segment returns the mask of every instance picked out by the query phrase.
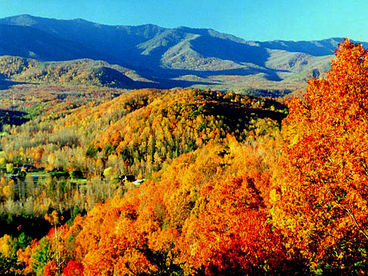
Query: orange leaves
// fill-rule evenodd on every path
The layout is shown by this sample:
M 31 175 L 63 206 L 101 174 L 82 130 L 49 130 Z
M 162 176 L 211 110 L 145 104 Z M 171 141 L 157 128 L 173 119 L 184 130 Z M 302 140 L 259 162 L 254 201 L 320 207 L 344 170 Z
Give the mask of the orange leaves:
M 63 273 L 63 275 L 68 276 L 83 276 L 83 265 L 80 263 L 73 260 L 71 260 L 67 263 L 69 264 L 64 268 Z
M 69 129 L 72 135 L 79 135 L 74 148 L 68 142 L 58 151 L 54 151 L 45 138 L 44 151 L 38 153 L 35 148 L 33 155 L 40 162 L 56 168 L 63 167 L 73 172 L 76 167 L 87 179 L 73 177 L 65 182 L 50 182 L 50 192 L 55 188 L 76 189 L 69 197 L 81 208 L 93 208 L 83 217 L 76 217 L 72 226 L 63 226 L 56 229 L 43 239 L 37 250 L 20 253 L 29 268 L 32 258 L 37 261 L 37 274 L 46 267 L 51 272 L 54 260 L 59 273 L 63 271 L 70 274 L 100 275 L 109 274 L 113 275 L 160 274 L 203 272 L 210 274 L 233 272 L 242 273 L 277 271 L 278 265 L 285 257 L 279 235 L 272 228 L 267 210 L 270 206 L 270 166 L 276 158 L 270 157 L 270 152 L 275 152 L 278 120 L 283 117 L 276 110 L 274 101 L 224 93 L 188 89 L 183 91 L 144 91 L 132 92 L 97 106 L 84 106 L 74 113 L 62 118 L 54 125 L 48 124 L 46 129 L 58 143 L 57 134 Z M 129 189 L 123 186 L 118 176 L 131 174 L 146 178 L 139 188 Z M 258 144 L 253 137 L 248 144 L 238 142 L 245 139 L 249 129 L 264 137 Z M 45 217 L 55 226 L 60 225 L 56 213 Z M 106 200 L 116 190 L 119 195 Z M 43 189 L 43 185 L 37 185 L 37 189 Z M 71 200 L 66 207 L 73 206 Z M 130 190 L 121 196 L 123 190 Z M 270 121 L 267 116 L 275 116 Z
M 281 200 L 274 202 L 273 220 L 290 240 L 313 265 L 329 261 L 337 261 L 337 255 L 344 254 L 349 250 L 356 250 L 356 247 L 364 247 L 368 241 L 357 231 L 368 223 L 366 212 L 368 205 L 367 198 L 368 176 L 364 167 L 366 163 L 368 150 L 368 124 L 366 118 L 368 114 L 367 98 L 368 94 L 368 74 L 366 67 L 368 60 L 368 52 L 359 44 L 353 44 L 348 39 L 341 44 L 336 54 L 337 58 L 332 61 L 331 71 L 327 74 L 326 78 L 310 81 L 304 99 L 300 100 L 295 99 L 290 102 L 290 114 L 286 120 L 283 129 L 283 134 L 286 141 L 281 163 L 282 175 L 277 181 Z M 356 244 L 345 247 L 345 243 L 356 243 L 358 237 L 362 239 Z M 350 214 L 359 219 L 354 221 Z M 331 250 L 335 250 L 336 254 L 331 254 Z M 356 252 L 356 257 L 361 254 Z
M 59 219 L 58 214 L 55 210 L 50 214 L 51 215 L 47 214 L 44 216 L 46 221 L 49 221 L 51 225 L 57 225 L 59 223 Z M 62 217 L 61 220 L 63 219 Z
M 202 196 L 206 198 L 206 202 L 204 210 L 196 216 L 191 216 L 185 223 L 181 240 L 182 244 L 183 259 L 186 265 L 196 270 L 204 268 L 206 274 L 217 274 L 221 272 L 254 273 L 274 269 L 279 265 L 279 261 L 284 259 L 283 250 L 280 237 L 271 230 L 271 224 L 266 222 L 266 212 L 262 211 L 263 201 L 254 185 L 253 179 L 245 177 L 230 180 L 217 182 L 202 189 Z M 266 259 L 268 264 L 264 266 Z
M 231 273 L 259 273 L 269 271 L 278 271 L 286 258 L 279 234 L 273 230 L 268 218 L 263 195 L 267 195 L 268 175 L 265 171 L 260 171 L 261 161 L 257 160 L 252 148 L 238 143 L 235 138 L 228 136 L 225 145 L 209 144 L 199 150 L 175 159 L 172 164 L 152 177 L 156 180 L 148 180 L 138 188 L 127 192 L 123 198 L 117 196 L 103 204 L 98 204 L 83 218 L 77 215 L 71 227 L 62 227 L 57 230 L 60 256 L 60 269 L 66 273 L 78 275 L 82 270 L 84 275 L 102 275 L 107 274 L 130 275 L 155 273 L 162 274 L 203 272 L 207 274 Z M 51 249 L 55 251 L 55 234 L 51 233 L 47 238 Z M 44 267 L 52 269 L 52 260 Z M 53 215 L 49 218 L 54 221 Z
M 39 264 L 38 260 L 36 260 L 36 257 L 37 253 L 41 251 L 41 247 L 39 243 L 39 241 L 33 240 L 29 246 L 24 249 L 20 249 L 17 251 L 18 263 L 22 265 L 23 269 L 22 270 L 24 274 L 28 274 L 34 272 L 38 266 Z
M 137 204 L 140 202 L 133 198 L 124 202 L 119 198 L 115 198 L 104 205 L 97 205 L 88 215 L 82 223 L 82 228 L 76 238 L 77 251 L 78 253 L 77 257 L 83 260 L 85 274 L 90 275 L 110 273 L 117 270 L 121 273 L 126 274 L 132 274 L 131 269 L 135 273 L 147 271 L 143 267 L 143 263 L 148 262 L 143 254 L 137 249 L 144 249 L 145 241 L 142 235 L 144 233 L 135 222 L 138 218 L 137 213 Z M 151 231 L 153 230 L 147 223 L 145 231 Z M 132 265 L 136 262 L 141 263 L 141 266 L 137 265 Z M 137 268 L 139 270 L 134 270 L 133 266 Z M 128 268 L 127 263 L 132 266 Z
M 43 274 L 41 275 L 46 276 L 52 276 L 57 275 L 57 265 L 55 261 L 50 261 L 44 266 L 43 270 Z

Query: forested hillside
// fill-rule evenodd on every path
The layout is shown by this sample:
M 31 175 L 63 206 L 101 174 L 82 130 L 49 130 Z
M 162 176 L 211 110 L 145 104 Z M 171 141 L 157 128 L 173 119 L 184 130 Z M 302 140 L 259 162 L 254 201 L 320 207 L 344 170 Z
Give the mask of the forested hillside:
M 149 87 L 158 86 L 146 79 L 145 79 L 132 70 L 116 65 L 111 65 L 103 61 L 96 61 L 88 59 L 84 59 L 60 62 L 41 62 L 34 59 L 29 59 L 12 56 L 2 56 L 0 59 L 0 77 L 17 82 L 51 84 L 69 86 L 82 86 L 86 87 L 90 86 L 105 87 L 132 88 L 138 88 L 142 86 Z
M 347 40 L 340 44 L 326 77 L 310 81 L 304 97 L 275 99 L 240 95 L 236 93 L 194 89 L 176 90 L 142 89 L 133 91 L 104 88 L 69 88 L 53 86 L 21 86 L 23 90 L 6 92 L 0 102 L 4 106 L 8 103 L 24 121 L 12 126 L 5 122 L 1 134 L 0 171 L 0 273 L 5 275 L 167 275 L 326 274 L 364 274 L 368 268 L 367 255 L 368 242 L 367 197 L 368 176 L 367 169 L 368 151 L 367 122 L 368 52 L 360 45 Z M 21 104 L 28 96 L 33 100 L 25 109 Z
M 242 141 L 248 136 L 249 132 L 260 131 L 264 128 L 277 128 L 285 114 L 285 107 L 274 100 L 240 96 L 233 93 L 212 92 L 196 90 L 166 91 L 156 90 L 140 90 L 130 92 L 100 104 L 91 101 L 84 105 L 59 110 L 54 106 L 63 105 L 66 101 L 56 102 L 52 109 L 47 111 L 40 110 L 41 115 L 15 129 L 8 129 L 9 134 L 3 136 L 2 141 L 5 163 L 20 167 L 24 165 L 32 166 L 36 170 L 51 172 L 51 174 L 35 173 L 39 181 L 52 182 L 51 187 L 40 188 L 38 192 L 28 192 L 23 195 L 25 201 L 31 197 L 34 205 L 36 199 L 44 203 L 44 190 L 49 191 L 49 203 L 40 214 L 47 211 L 49 207 L 56 208 L 73 208 L 76 192 L 80 194 L 78 208 L 91 208 L 95 202 L 107 197 L 120 187 L 122 178 L 127 174 L 139 179 L 150 176 L 154 172 L 160 170 L 165 161 L 174 159 L 184 153 L 190 152 L 212 141 L 220 142 L 230 134 Z M 69 184 L 57 196 L 52 190 L 63 182 Z M 23 211 L 22 207 L 14 212 L 20 215 Z M 58 171 L 62 179 L 49 177 L 58 176 Z M 76 174 L 80 180 L 73 179 Z M 20 193 L 16 198 L 21 198 Z

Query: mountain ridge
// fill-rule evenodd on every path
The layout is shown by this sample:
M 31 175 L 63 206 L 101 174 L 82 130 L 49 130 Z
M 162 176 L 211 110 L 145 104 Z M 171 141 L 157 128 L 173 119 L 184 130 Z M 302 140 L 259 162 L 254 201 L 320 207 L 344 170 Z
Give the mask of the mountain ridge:
M 157 83 L 162 87 L 168 88 L 179 86 L 197 86 L 201 88 L 208 86 L 213 86 L 217 88 L 240 88 L 256 86 L 275 87 L 300 86 L 310 75 L 317 76 L 325 72 L 337 46 L 343 39 L 339 38 L 330 38 L 322 40 L 302 41 L 287 41 L 283 40 L 265 41 L 248 41 L 230 34 L 222 33 L 212 29 L 184 27 L 166 28 L 151 24 L 147 24 L 136 26 L 112 25 L 99 24 L 82 19 L 56 19 L 37 17 L 29 15 L 20 15 L 0 19 L 0 38 L 8 45 L 17 45 L 11 49 L 0 49 L 0 54 L 18 56 L 25 58 L 35 58 L 41 61 L 56 61 L 82 59 L 87 58 L 97 60 L 102 60 L 125 67 L 137 72 L 143 78 Z M 10 28 L 18 28 L 20 33 L 25 32 L 29 38 L 23 43 L 16 43 L 20 38 L 10 32 Z M 53 55 L 47 51 L 52 49 Z M 368 46 L 367 42 L 362 45 Z

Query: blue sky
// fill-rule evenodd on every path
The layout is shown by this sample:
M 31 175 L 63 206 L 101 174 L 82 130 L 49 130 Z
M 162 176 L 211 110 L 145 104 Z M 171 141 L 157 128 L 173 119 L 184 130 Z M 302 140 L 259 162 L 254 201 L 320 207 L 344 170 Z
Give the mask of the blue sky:
M 224 0 L 0 0 L 0 17 L 11 16 L 21 14 L 29 14 L 37 16 L 65 19 L 82 18 L 94 22 L 112 25 L 137 25 L 150 23 L 166 27 L 184 26 L 202 28 L 212 28 L 221 32 L 229 33 L 250 40 L 308 40 L 335 37 L 349 37 L 356 40 L 368 41 L 368 0 L 353 1 L 335 0 Z

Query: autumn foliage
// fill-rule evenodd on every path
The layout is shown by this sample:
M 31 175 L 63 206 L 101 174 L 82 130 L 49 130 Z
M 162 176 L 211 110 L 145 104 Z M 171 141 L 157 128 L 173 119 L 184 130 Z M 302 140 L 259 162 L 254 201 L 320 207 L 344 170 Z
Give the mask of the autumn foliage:
M 340 269 L 347 271 L 366 268 L 367 225 L 368 149 L 368 124 L 367 120 L 368 110 L 368 52 L 361 45 L 345 40 L 336 52 L 336 59 L 332 60 L 331 70 L 324 79 L 311 80 L 303 100 L 293 99 L 290 104 L 290 114 L 287 118 L 283 130 L 285 144 L 280 167 L 281 171 L 276 180 L 276 196 L 274 204 L 273 218 L 274 222 L 290 240 L 288 246 L 291 251 L 298 250 L 303 257 L 310 261 L 312 267 L 329 270 Z
M 178 158 L 171 165 L 154 176 L 155 180 L 146 181 L 139 189 L 130 190 L 123 198 L 117 196 L 103 204 L 98 204 L 84 217 L 77 217 L 70 228 L 59 228 L 59 239 L 55 241 L 55 234 L 50 234 L 45 238 L 49 247 L 55 251 L 58 247 L 61 253 L 61 265 L 74 260 L 83 265 L 83 274 L 88 275 L 106 275 L 115 273 L 121 275 L 134 275 L 148 273 L 169 274 L 182 272 L 187 273 L 202 273 L 214 275 L 221 273 L 238 275 L 246 272 L 259 273 L 270 271 L 281 271 L 286 258 L 279 230 L 273 229 L 263 196 L 268 196 L 262 193 L 269 184 L 266 171 L 257 173 L 251 167 L 264 165 L 261 160 L 253 159 L 255 154 L 251 147 L 245 149 L 232 137 L 228 137 L 222 146 L 213 142 L 201 149 Z
M 54 211 L 45 216 L 52 229 L 41 239 L 26 243 L 23 236 L 13 237 L 6 235 L 0 238 L 0 259 L 4 273 L 34 273 L 39 275 L 187 275 L 330 274 L 350 273 L 363 274 L 367 271 L 368 223 L 367 215 L 368 203 L 368 51 L 358 44 L 345 40 L 336 52 L 330 71 L 325 78 L 310 80 L 304 97 L 288 99 L 289 114 L 280 125 L 285 113 L 283 105 L 270 99 L 249 97 L 234 94 L 191 89 L 180 91 L 143 90 L 130 92 L 102 103 L 88 103 L 71 110 L 57 118 L 51 118 L 52 113 L 38 117 L 43 127 L 36 128 L 31 121 L 1 140 L 8 142 L 1 162 L 5 170 L 14 171 L 10 159 L 28 158 L 50 174 L 56 169 L 70 171 L 70 178 L 62 180 L 55 177 L 36 183 L 25 175 L 26 195 L 34 184 L 35 209 L 40 201 Z M 0 182 L 4 206 L 10 206 L 11 201 L 27 202 L 22 196 L 20 182 L 11 182 L 4 178 Z M 124 182 L 118 177 L 123 174 L 139 175 L 143 182 Z M 71 209 L 75 206 L 67 224 L 61 214 L 55 210 Z M 68 132 L 71 138 L 60 148 L 54 147 L 64 142 L 56 133 Z M 27 134 L 32 142 L 21 148 L 15 145 Z
M 95 203 L 103 201 L 117 192 L 122 193 L 131 188 L 130 184 L 123 181 L 124 176 L 129 175 L 141 180 L 161 169 L 163 165 L 183 154 L 204 146 L 210 141 L 221 141 L 229 134 L 233 134 L 240 142 L 250 135 L 257 136 L 280 126 L 280 121 L 284 114 L 284 106 L 273 99 L 244 96 L 228 93 L 194 89 L 166 91 L 147 89 L 127 92 L 116 90 L 106 90 L 71 92 L 64 89 L 53 93 L 47 89 L 43 92 L 27 91 L 40 100 L 39 114 L 33 119 L 17 128 L 9 128 L 9 135 L 0 138 L 4 151 L 0 156 L 0 166 L 4 170 L 8 167 L 8 174 L 21 170 L 23 165 L 30 166 L 32 171 L 18 172 L 20 178 L 14 183 L 5 177 L 0 183 L 0 206 L 9 199 L 21 203 L 11 205 L 14 214 L 35 215 L 43 216 L 49 209 L 65 209 L 71 211 L 76 207 L 82 210 L 90 210 Z M 19 96 L 19 101 L 31 101 L 25 90 Z M 15 190 L 10 187 L 20 187 Z

